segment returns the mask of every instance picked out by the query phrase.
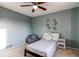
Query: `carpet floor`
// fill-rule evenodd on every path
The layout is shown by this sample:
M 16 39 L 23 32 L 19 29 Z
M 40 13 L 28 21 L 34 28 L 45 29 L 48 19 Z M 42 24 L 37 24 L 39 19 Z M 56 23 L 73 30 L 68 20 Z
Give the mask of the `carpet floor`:
M 27 46 L 23 44 L 18 47 L 14 48 L 10 48 L 3 50 L 5 51 L 0 51 L 0 57 L 24 57 L 24 48 Z M 79 50 L 67 49 L 57 49 L 55 56 L 56 57 L 79 57 Z M 28 53 L 26 57 L 35 57 L 33 56 L 29 54 Z

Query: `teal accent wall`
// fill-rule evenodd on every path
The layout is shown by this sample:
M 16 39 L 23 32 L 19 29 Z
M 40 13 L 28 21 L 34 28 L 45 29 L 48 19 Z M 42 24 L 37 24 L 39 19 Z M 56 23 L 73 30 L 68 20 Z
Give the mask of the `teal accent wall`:
M 72 37 L 71 43 L 71 47 L 75 48 L 79 48 L 79 8 L 73 8 L 72 11 L 72 19 L 71 26 L 72 24 L 71 29 L 71 34 L 72 32 L 71 39 Z
M 75 7 L 77 8 L 73 8 L 69 10 L 62 11 L 49 14 L 36 17 L 32 18 L 32 32 L 36 34 L 41 38 L 43 35 L 43 33 L 48 31 L 46 25 L 46 20 L 49 19 L 51 20 L 51 23 L 53 19 L 56 19 L 58 23 L 57 28 L 58 28 L 55 32 L 57 32 L 61 33 L 64 38 L 67 39 L 67 44 L 66 42 L 67 46 L 74 48 L 79 48 L 79 7 Z M 54 32 L 53 29 L 52 28 L 52 32 Z
M 46 26 L 46 22 L 47 24 L 46 20 L 49 19 L 50 19 L 51 23 L 53 20 L 54 19 L 56 19 L 57 23 L 58 22 L 57 26 L 57 30 L 55 32 L 58 32 L 61 33 L 64 38 L 67 39 L 67 46 L 69 46 L 75 48 L 79 48 L 79 7 L 67 10 L 62 11 L 49 14 L 35 17 L 32 18 L 18 13 L 2 7 L 0 7 L 0 28 L 5 28 L 7 31 L 7 46 L 12 45 L 15 47 L 15 46 L 20 44 L 21 42 L 25 41 L 26 37 L 30 34 L 33 33 L 37 34 L 40 38 L 43 36 L 44 32 L 47 32 L 48 30 Z M 52 28 L 52 32 L 54 32 L 54 30 Z
M 45 31 L 46 33 L 48 30 L 46 26 L 46 22 L 47 24 L 46 20 L 49 19 L 50 19 L 51 23 L 53 20 L 54 19 L 56 19 L 58 23 L 57 28 L 57 30 L 55 32 L 58 32 L 62 34 L 62 36 L 68 40 L 67 46 L 68 45 L 72 44 L 70 43 L 72 42 L 68 42 L 71 40 L 71 10 L 67 10 L 59 12 L 49 14 L 36 17 L 32 18 L 32 32 L 36 34 L 40 37 L 42 37 Z M 52 28 L 52 32 L 54 32 L 53 30 Z
M 0 7 L 0 28 L 5 28 L 7 31 L 7 46 L 12 45 L 14 47 L 18 45 L 25 40 L 28 35 L 31 34 L 31 18 L 29 17 L 15 12 L 2 7 Z

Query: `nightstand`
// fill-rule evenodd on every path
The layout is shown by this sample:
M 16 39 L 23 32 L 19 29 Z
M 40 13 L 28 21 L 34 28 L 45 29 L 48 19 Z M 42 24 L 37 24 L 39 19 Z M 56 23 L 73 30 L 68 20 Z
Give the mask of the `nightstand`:
M 59 39 L 58 42 L 58 48 L 66 49 L 66 39 Z

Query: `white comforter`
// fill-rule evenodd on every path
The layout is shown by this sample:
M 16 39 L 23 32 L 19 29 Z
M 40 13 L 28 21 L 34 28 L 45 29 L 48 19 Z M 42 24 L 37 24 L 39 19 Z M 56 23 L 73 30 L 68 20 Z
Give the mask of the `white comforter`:
M 42 39 L 38 41 L 31 44 L 27 45 L 27 50 L 28 50 L 35 53 L 40 54 L 38 55 L 50 57 L 54 56 L 54 55 L 56 51 L 57 45 L 57 41 L 53 40 L 42 40 Z

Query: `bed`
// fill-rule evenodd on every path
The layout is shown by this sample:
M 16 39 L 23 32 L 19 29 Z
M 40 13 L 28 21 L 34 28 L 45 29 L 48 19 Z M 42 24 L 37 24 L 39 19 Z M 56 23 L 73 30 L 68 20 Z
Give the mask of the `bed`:
M 43 38 L 40 40 L 33 43 L 27 45 L 26 52 L 27 53 L 29 53 L 41 56 L 46 57 L 50 57 L 54 56 L 57 48 L 57 43 L 59 36 L 59 34 L 57 33 L 44 33 Z

